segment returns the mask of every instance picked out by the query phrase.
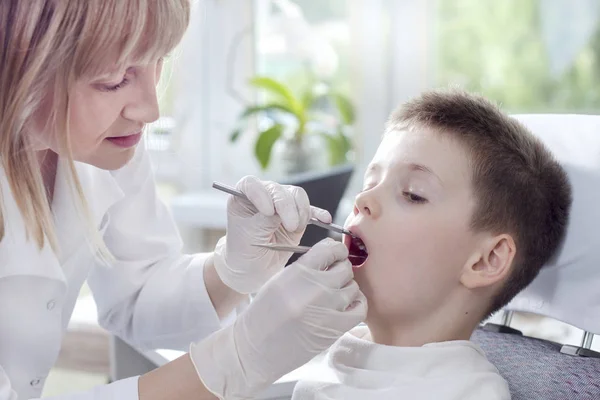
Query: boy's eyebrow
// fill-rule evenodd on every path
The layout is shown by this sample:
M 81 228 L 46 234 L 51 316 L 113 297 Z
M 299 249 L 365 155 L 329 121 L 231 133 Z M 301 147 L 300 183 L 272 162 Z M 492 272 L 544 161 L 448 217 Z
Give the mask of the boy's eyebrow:
M 370 164 L 369 164 L 365 172 L 365 175 L 372 172 L 375 172 L 380 169 L 380 166 L 378 164 L 372 163 Z
M 436 174 L 429 168 L 421 164 L 411 163 L 410 165 L 409 163 L 409 168 L 413 171 L 421 171 L 430 174 L 436 178 L 442 185 L 443 183 L 440 177 Z
M 363 175 L 363 179 L 367 179 L 367 177 L 371 174 L 376 174 L 380 169 L 381 168 L 379 164 L 373 163 L 372 163 L 367 166 L 367 167 L 364 174 Z
M 431 169 L 424 165 L 415 163 L 409 163 L 408 168 L 412 171 L 421 171 L 430 174 L 439 181 L 439 182 L 443 187 L 443 182 L 440 177 L 431 170 Z M 376 173 L 380 170 L 381 166 L 379 164 L 373 163 L 368 166 L 366 170 L 364 175 L 365 177 L 372 173 Z

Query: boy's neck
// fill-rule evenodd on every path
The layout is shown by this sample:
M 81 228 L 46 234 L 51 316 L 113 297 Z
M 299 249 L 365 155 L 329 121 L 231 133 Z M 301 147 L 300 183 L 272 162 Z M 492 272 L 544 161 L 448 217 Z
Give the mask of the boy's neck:
M 390 318 L 379 318 L 375 316 L 369 316 L 367 323 L 372 341 L 379 344 L 406 347 L 417 347 L 429 343 L 459 340 L 469 340 L 472 334 L 479 324 L 480 320 L 478 313 L 473 310 L 465 310 L 465 308 L 457 307 L 452 310 L 447 307 L 441 307 L 435 312 L 428 315 L 421 315 L 414 318 L 403 318 L 391 320 Z

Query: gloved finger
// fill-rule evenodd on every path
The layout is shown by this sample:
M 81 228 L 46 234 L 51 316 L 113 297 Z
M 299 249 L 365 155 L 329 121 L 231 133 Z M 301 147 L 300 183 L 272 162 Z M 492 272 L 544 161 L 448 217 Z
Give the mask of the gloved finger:
M 308 196 L 306 192 L 303 188 L 295 186 L 283 186 L 291 194 L 294 199 L 297 211 L 299 217 L 298 226 L 296 231 L 301 231 L 305 229 L 311 217 L 311 210 L 310 201 Z
M 281 226 L 281 218 L 276 214 L 272 216 L 267 216 L 259 213 L 252 216 L 252 224 L 247 227 L 246 231 L 248 240 L 253 243 L 259 244 L 270 243 L 273 238 L 273 232 Z
M 355 297 L 349 305 L 345 308 L 344 313 L 355 316 L 360 319 L 361 322 L 365 320 L 367 315 L 368 307 L 368 303 L 366 298 L 364 294 L 359 290 Z
M 340 289 L 336 290 L 332 293 L 333 298 L 332 300 L 332 304 L 335 304 L 338 311 L 344 311 L 354 302 L 357 297 L 357 295 L 360 291 L 358 284 L 353 279 Z
M 366 299 L 360 291 L 358 297 L 351 303 L 351 307 L 347 307 L 346 309 L 342 310 L 331 309 L 323 310 L 327 315 L 326 319 L 329 330 L 334 330 L 340 336 L 353 328 L 366 319 L 368 308 Z
M 321 271 L 313 271 L 312 275 L 314 280 L 322 285 L 332 289 L 340 289 L 345 287 L 353 281 L 354 276 L 352 268 L 352 265 L 348 259 L 343 259 L 345 260 L 334 262 L 327 270 Z
M 298 228 L 300 218 L 296 204 L 296 201 L 292 193 L 282 186 L 274 182 L 267 182 L 265 186 L 271 194 L 272 199 L 276 212 L 280 216 L 283 227 L 290 232 L 295 232 Z
M 322 222 L 327 223 L 327 224 L 332 223 L 332 217 L 330 213 L 326 210 L 317 207 L 311 206 L 311 217 L 315 218 Z
M 345 245 L 330 238 L 326 238 L 315 245 L 305 254 L 295 262 L 303 265 L 309 269 L 323 271 L 337 262 L 348 258 L 348 250 Z
M 271 193 L 263 182 L 256 177 L 252 176 L 246 176 L 237 183 L 236 187 L 247 196 L 249 200 L 256 208 L 258 212 L 267 216 L 271 216 L 275 214 L 275 209 Z

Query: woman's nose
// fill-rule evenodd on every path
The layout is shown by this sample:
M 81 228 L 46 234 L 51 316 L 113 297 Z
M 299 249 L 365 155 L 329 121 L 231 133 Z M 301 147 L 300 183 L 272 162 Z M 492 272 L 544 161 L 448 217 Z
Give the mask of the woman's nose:
M 125 107 L 122 113 L 124 118 L 137 122 L 150 123 L 156 121 L 159 117 L 159 106 L 156 88 L 156 83 L 155 74 L 147 72 L 141 75 L 136 90 L 135 95 Z
M 381 206 L 374 193 L 372 189 L 370 190 L 364 191 L 357 195 L 355 202 L 355 208 L 354 210 L 355 214 L 362 214 L 365 216 L 372 218 L 378 218 L 381 213 Z

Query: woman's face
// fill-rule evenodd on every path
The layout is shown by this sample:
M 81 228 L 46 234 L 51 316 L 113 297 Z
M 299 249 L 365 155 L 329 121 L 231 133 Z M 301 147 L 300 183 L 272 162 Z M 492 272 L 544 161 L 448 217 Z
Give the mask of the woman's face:
M 159 111 L 156 88 L 162 69 L 162 58 L 147 65 L 131 65 L 121 70 L 117 70 L 98 76 L 77 81 L 69 94 L 70 100 L 69 127 L 73 160 L 90 164 L 103 169 L 114 170 L 123 166 L 132 158 L 136 145 L 140 142 L 144 125 L 158 119 Z M 61 155 L 61 150 L 55 135 L 42 129 L 36 129 L 35 138 L 39 149 L 50 149 Z M 39 111 L 42 115 L 48 112 L 49 103 Z

